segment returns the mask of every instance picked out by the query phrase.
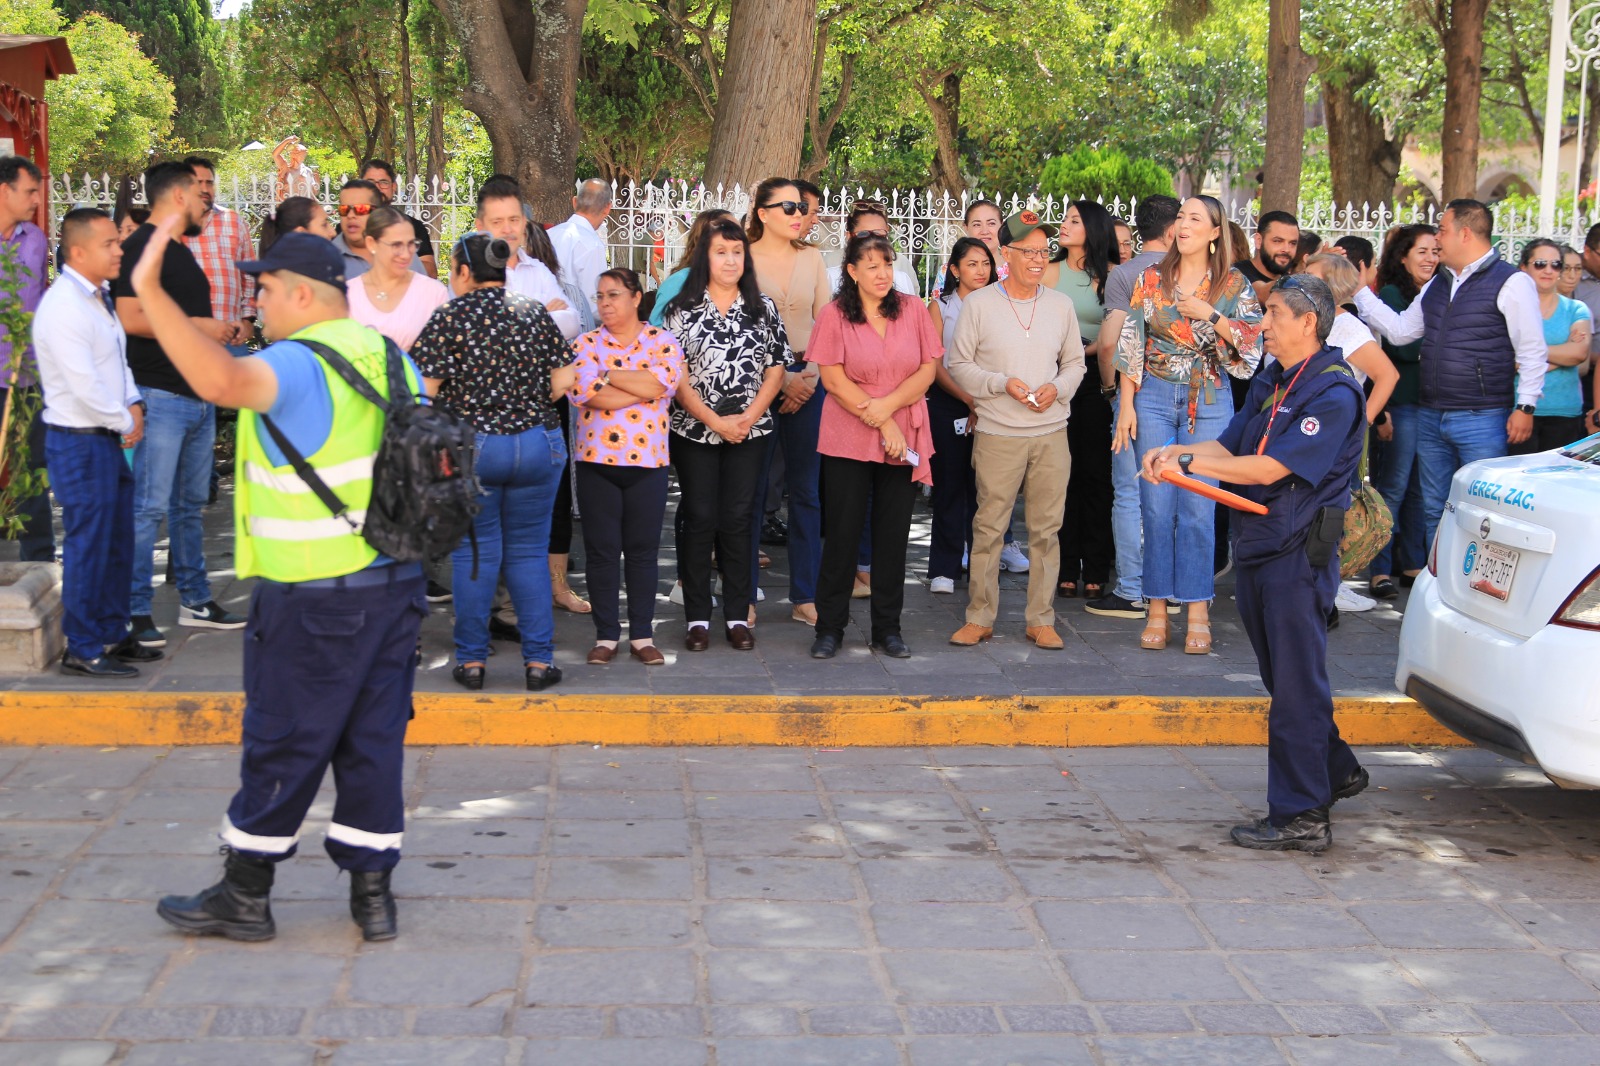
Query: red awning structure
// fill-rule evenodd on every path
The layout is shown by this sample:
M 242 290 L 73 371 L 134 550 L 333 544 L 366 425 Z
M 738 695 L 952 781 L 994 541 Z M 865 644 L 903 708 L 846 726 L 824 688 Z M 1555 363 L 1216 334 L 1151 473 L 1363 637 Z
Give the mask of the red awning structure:
M 0 35 L 0 139 L 10 138 L 13 153 L 29 158 L 45 172 L 49 169 L 48 112 L 44 97 L 46 83 L 63 75 L 77 73 L 66 39 L 58 36 Z

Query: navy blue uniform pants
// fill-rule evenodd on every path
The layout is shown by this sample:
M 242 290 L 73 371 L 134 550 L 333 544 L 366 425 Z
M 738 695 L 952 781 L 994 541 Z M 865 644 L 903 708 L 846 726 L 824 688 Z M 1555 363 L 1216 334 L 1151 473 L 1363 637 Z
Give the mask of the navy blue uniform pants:
M 245 640 L 244 677 L 246 700 L 240 786 L 229 807 L 221 835 L 229 846 L 277 861 L 294 854 L 304 818 L 331 763 L 337 794 L 325 847 L 340 868 L 355 871 L 389 870 L 399 861 L 404 811 L 402 784 L 403 741 L 410 716 L 420 622 L 428 612 L 421 565 L 412 563 L 352 574 L 353 582 L 379 575 L 382 582 L 348 587 L 260 582 L 252 594 Z
M 1338 734 L 1327 667 L 1327 620 L 1339 582 L 1337 554 L 1326 566 L 1314 570 L 1303 549 L 1260 564 L 1239 564 L 1235 596 L 1241 618 L 1258 659 L 1263 682 L 1271 695 L 1268 724 L 1268 817 L 1279 828 L 1304 811 L 1330 804 L 1334 785 L 1345 781 L 1359 768 L 1356 756 Z
M 133 515 L 134 477 L 116 436 L 75 434 L 49 430 L 43 447 L 50 480 L 63 511 L 63 630 L 70 653 L 85 660 L 99 657 L 107 646 L 126 638 L 130 616 L 130 595 L 134 542 Z

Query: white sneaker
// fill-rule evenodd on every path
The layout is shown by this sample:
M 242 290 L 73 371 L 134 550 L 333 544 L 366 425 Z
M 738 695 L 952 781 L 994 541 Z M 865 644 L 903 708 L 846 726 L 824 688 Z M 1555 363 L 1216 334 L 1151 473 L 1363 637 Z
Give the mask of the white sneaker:
M 952 594 L 955 589 L 955 584 L 954 580 L 950 578 L 941 577 L 931 579 L 930 584 L 930 592 L 936 594 Z
M 1030 568 L 1030 561 L 1018 542 L 1013 541 L 1004 545 L 1000 554 L 1000 570 L 1018 573 L 1027 573 Z
M 1341 584 L 1334 601 L 1335 606 L 1340 612 L 1358 613 L 1372 610 L 1378 604 L 1376 600 L 1357 593 L 1345 585 Z

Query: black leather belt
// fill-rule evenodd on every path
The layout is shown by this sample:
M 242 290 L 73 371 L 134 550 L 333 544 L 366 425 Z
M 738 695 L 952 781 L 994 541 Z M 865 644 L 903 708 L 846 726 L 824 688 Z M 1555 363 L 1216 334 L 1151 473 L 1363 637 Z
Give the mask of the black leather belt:
M 49 423 L 45 423 L 48 430 L 75 435 L 98 435 L 110 437 L 120 441 L 123 435 L 118 431 L 103 427 L 73 427 L 61 426 Z

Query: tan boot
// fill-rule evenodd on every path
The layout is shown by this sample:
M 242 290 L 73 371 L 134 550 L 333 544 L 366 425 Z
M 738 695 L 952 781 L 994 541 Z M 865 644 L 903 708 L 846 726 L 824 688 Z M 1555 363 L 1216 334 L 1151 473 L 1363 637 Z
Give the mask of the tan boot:
M 567 581 L 567 573 L 569 556 L 565 554 L 550 554 L 548 558 L 552 589 L 553 605 L 557 608 L 573 613 L 584 614 L 592 613 L 592 606 L 571 589 Z

